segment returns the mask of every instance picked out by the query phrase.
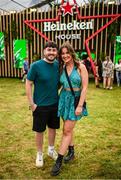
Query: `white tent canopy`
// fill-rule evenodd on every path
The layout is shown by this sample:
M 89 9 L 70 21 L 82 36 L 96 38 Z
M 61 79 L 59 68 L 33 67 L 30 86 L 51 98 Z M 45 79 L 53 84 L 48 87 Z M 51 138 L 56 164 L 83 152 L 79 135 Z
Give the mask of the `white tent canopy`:
M 8 12 L 15 11 L 19 12 L 24 10 L 24 9 L 32 7 L 38 4 L 42 3 L 42 2 L 47 4 L 46 2 L 48 1 L 42 0 L 0 0 L 0 9 L 1 13 L 3 11 Z
M 52 0 L 54 1 L 50 0 L 0 0 L 0 10 L 1 14 L 3 12 L 9 12 L 7 13 L 15 11 L 19 12 L 22 11 L 27 8 L 30 8 L 36 5 L 40 4 L 42 10 L 48 10 L 48 8 L 50 8 L 49 2 L 50 4 L 52 1 L 53 5 L 56 4 L 60 4 L 61 2 L 61 0 Z M 88 3 L 92 1 L 90 0 L 76 0 L 77 4 L 80 6 L 82 4 Z M 108 0 L 108 3 L 110 1 L 114 1 L 118 3 L 119 5 L 121 2 L 121 0 Z M 73 3 L 73 0 L 69 0 L 70 3 Z M 107 0 L 104 0 L 104 2 L 107 1 Z M 66 0 L 65 1 L 66 3 Z
M 16 1 L 10 0 L 0 0 L 0 10 L 2 11 L 9 12 L 14 11 L 18 11 L 18 12 L 30 7 L 36 4 L 36 2 L 37 4 L 39 0 L 36 0 L 32 2 L 32 0 L 14 0 Z

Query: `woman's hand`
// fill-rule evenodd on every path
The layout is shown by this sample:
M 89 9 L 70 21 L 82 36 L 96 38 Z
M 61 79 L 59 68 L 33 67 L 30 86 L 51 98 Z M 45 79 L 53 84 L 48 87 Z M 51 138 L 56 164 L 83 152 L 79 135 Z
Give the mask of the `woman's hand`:
M 77 106 L 76 110 L 75 111 L 75 115 L 77 116 L 81 115 L 82 111 L 82 106 Z

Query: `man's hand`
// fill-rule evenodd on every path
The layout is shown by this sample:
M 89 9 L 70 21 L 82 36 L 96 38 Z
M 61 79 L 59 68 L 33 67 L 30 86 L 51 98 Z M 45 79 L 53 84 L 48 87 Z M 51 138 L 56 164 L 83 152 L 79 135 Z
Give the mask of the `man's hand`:
M 32 111 L 33 112 L 36 110 L 37 106 L 36 104 L 32 104 L 31 106 L 30 104 L 30 108 Z

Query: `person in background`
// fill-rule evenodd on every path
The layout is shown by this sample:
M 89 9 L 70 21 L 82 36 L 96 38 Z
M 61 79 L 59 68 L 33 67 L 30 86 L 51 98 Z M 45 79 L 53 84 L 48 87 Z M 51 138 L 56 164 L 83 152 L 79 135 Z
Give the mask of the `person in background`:
M 119 59 L 117 64 L 115 66 L 116 74 L 117 86 L 119 87 L 121 84 L 121 59 Z
M 91 64 L 90 59 L 88 55 L 89 54 L 84 54 L 83 57 L 82 63 L 84 64 L 89 74 L 91 71 Z
M 60 94 L 58 111 L 58 115 L 62 117 L 63 121 L 63 131 L 62 138 L 58 154 L 58 157 L 51 171 L 51 176 L 55 176 L 59 174 L 61 169 L 63 158 L 64 157 L 64 162 L 67 163 L 70 161 L 74 158 L 74 143 L 73 138 L 74 128 L 78 120 L 80 120 L 83 116 L 87 116 L 87 110 L 85 106 L 84 107 L 84 102 L 86 98 L 88 82 L 88 73 L 84 64 L 78 61 L 77 61 L 74 49 L 72 47 L 69 42 L 65 42 L 60 48 L 59 52 L 60 70 L 60 82 L 62 86 L 62 88 Z M 68 82 L 65 70 L 66 70 L 70 80 L 76 97 L 80 97 L 77 105 L 75 108 L 75 98 L 73 95 Z M 67 150 L 69 151 L 65 157 L 64 156 Z
M 25 58 L 22 70 L 23 71 L 22 76 L 22 82 L 25 82 L 29 68 L 29 65 L 28 58 Z
M 46 130 L 46 126 L 48 126 L 48 155 L 55 160 L 56 160 L 57 156 L 54 146 L 56 131 L 60 126 L 60 119 L 57 115 L 58 105 L 58 94 L 59 74 L 59 64 L 57 60 L 56 61 L 57 53 L 57 45 L 53 42 L 47 42 L 44 47 L 44 58 L 35 62 L 31 65 L 30 69 L 27 75 L 26 86 L 26 92 L 28 99 L 30 108 L 31 108 L 33 115 L 33 128 L 32 128 L 36 133 L 36 144 L 37 150 L 36 163 L 36 167 L 42 167 L 44 163 L 43 158 L 43 141 L 44 131 Z M 32 94 L 32 87 L 34 84 L 34 88 L 33 97 Z
M 111 79 L 110 88 L 112 91 L 113 87 L 114 77 L 114 62 L 112 65 L 112 74 Z
M 94 63 L 96 71 L 95 84 L 96 88 L 97 88 L 101 87 L 99 85 L 99 67 L 97 62 Z
M 108 55 L 105 59 L 105 60 L 102 64 L 102 69 L 103 83 L 103 88 L 106 89 L 104 88 L 108 89 L 111 89 L 111 80 L 113 72 L 113 67 L 114 67 L 113 63 Z

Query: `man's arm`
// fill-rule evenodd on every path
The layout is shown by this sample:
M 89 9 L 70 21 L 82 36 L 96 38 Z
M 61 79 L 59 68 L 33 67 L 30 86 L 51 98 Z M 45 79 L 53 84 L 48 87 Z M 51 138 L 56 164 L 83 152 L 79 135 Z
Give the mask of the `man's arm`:
M 37 105 L 34 103 L 32 93 L 32 89 L 33 81 L 31 81 L 27 79 L 26 80 L 26 94 L 28 99 L 29 105 L 32 111 L 34 111 L 36 109 Z

